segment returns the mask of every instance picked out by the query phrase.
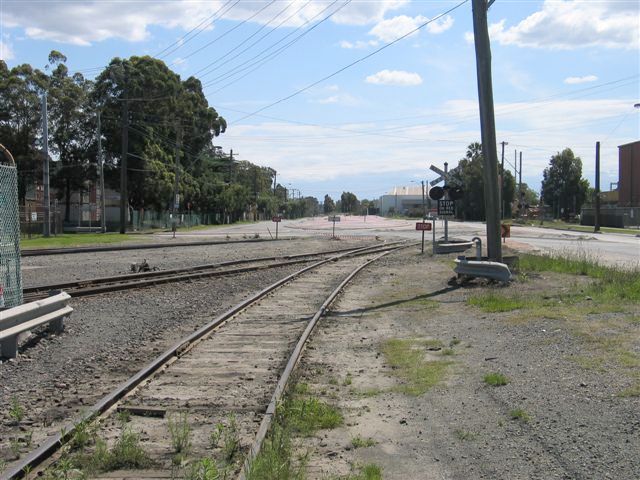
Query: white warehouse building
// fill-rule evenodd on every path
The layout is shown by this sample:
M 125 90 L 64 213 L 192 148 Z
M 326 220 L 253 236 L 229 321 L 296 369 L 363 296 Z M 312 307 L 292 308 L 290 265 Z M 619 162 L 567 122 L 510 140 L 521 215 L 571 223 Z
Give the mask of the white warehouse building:
M 421 184 L 414 186 L 396 186 L 387 194 L 380 197 L 379 202 L 381 215 L 386 215 L 395 213 L 407 215 L 408 214 L 421 215 L 423 206 L 423 197 Z M 427 213 L 431 207 L 431 201 L 428 196 L 428 186 L 425 184 L 424 200 Z

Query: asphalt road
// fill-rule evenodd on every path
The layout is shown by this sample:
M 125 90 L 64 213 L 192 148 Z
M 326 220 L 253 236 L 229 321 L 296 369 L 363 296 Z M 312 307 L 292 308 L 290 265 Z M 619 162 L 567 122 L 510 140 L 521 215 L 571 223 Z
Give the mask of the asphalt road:
M 511 227 L 511 237 L 505 241 L 507 245 L 519 251 L 540 251 L 564 255 L 583 256 L 605 264 L 623 266 L 629 268 L 640 268 L 640 235 L 602 233 L 598 234 L 516 225 Z M 376 216 L 342 216 L 335 228 L 336 236 L 356 236 L 371 237 L 375 236 L 387 239 L 403 239 L 420 240 L 421 234 L 415 230 L 415 220 L 388 219 Z M 333 225 L 325 216 L 295 220 L 283 220 L 279 225 L 279 237 L 331 236 Z M 263 238 L 275 237 L 275 224 L 271 222 L 260 222 L 248 224 L 234 225 L 177 234 L 181 237 L 215 237 L 259 234 Z M 450 221 L 449 226 L 449 237 L 468 239 L 478 235 L 486 245 L 486 226 L 479 222 L 464 222 Z M 436 221 L 436 235 L 439 239 L 444 233 L 442 221 Z M 431 240 L 432 232 L 425 232 L 425 240 Z

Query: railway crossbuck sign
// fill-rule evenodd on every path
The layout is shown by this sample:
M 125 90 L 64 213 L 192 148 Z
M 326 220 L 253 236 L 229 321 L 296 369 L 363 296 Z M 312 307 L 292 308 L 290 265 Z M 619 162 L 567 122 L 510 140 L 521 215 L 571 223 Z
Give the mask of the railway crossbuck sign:
M 458 183 L 452 175 L 458 171 L 459 167 L 457 167 L 447 172 L 446 172 L 439 168 L 431 164 L 430 169 L 431 170 L 441 176 L 429 182 L 430 186 L 434 186 L 443 181 L 448 184 L 450 183 L 454 184 Z

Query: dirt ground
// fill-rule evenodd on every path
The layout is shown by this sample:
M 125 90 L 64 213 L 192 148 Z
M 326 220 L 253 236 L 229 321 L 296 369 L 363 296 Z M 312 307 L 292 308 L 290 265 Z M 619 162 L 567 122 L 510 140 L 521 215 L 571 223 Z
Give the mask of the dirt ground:
M 452 260 L 422 256 L 412 248 L 376 263 L 341 296 L 312 339 L 304 355 L 299 382 L 307 384 L 311 394 L 341 409 L 345 424 L 332 430 L 321 430 L 309 438 L 298 438 L 300 454 L 308 454 L 309 478 L 338 478 L 356 473 L 366 464 L 379 465 L 384 479 L 640 479 L 640 394 L 637 387 L 640 352 L 639 305 L 623 305 L 613 314 L 583 307 L 593 301 L 587 296 L 574 309 L 552 305 L 559 293 L 579 293 L 589 278 L 547 273 L 520 278 L 509 287 L 484 285 L 450 286 Z M 442 362 L 443 378 L 423 393 L 407 392 L 407 382 L 384 353 L 391 340 L 421 352 L 421 362 Z M 518 309 L 501 313 L 488 313 L 467 303 L 468 297 L 486 294 L 490 288 L 499 294 L 519 292 L 524 298 L 548 298 L 550 306 L 538 312 L 534 309 Z M 496 372 L 508 377 L 506 386 L 489 386 L 483 377 Z

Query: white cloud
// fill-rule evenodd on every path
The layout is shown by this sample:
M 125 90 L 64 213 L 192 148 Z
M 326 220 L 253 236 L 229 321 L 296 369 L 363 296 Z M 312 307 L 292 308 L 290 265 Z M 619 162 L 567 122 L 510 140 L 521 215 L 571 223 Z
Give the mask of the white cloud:
M 316 102 L 320 104 L 329 104 L 338 103 L 339 101 L 339 97 L 338 95 L 334 95 L 332 96 L 317 100 Z
M 5 61 L 14 59 L 15 58 L 14 53 L 10 45 L 4 41 L 0 40 L 0 60 L 5 60 Z
M 339 42 L 340 47 L 346 49 L 363 49 L 376 46 L 379 44 L 376 40 L 364 41 L 359 40 L 355 42 L 351 42 L 343 40 L 343 41 Z
M 314 100 L 311 100 L 311 103 L 316 103 L 321 105 L 334 104 L 342 106 L 353 106 L 360 105 L 362 102 L 355 97 L 349 94 L 345 93 L 339 93 Z
M 405 15 L 402 15 L 383 20 L 373 27 L 368 33 L 376 37 L 383 42 L 390 42 L 414 30 L 429 20 L 427 17 L 419 15 L 415 17 L 410 17 Z M 451 16 L 447 15 L 426 25 L 426 30 L 432 34 L 439 34 L 449 29 L 453 26 L 454 20 Z M 418 35 L 418 30 L 410 35 L 411 36 Z
M 368 32 L 370 34 L 376 37 L 383 42 L 390 42 L 400 37 L 417 28 L 421 24 L 427 21 L 427 17 L 422 16 L 410 17 L 405 15 L 401 15 L 380 22 Z M 414 32 L 412 36 L 417 34 L 419 32 Z
M 480 138 L 477 100 L 466 98 L 443 103 L 436 109 L 420 110 L 421 120 L 379 122 L 375 123 L 328 124 L 324 126 L 291 124 L 280 122 L 236 125 L 215 141 L 228 150 L 242 141 L 242 155 L 274 168 L 289 181 L 310 183 L 330 181 L 336 191 L 349 190 L 359 194 L 359 189 L 368 188 L 371 196 L 382 194 L 392 185 L 385 183 L 385 178 L 409 178 L 430 163 L 440 165 L 447 160 L 452 168 L 464 154 L 468 144 Z M 503 103 L 496 104 L 497 141 L 509 141 L 509 163 L 513 161 L 513 148 L 523 152 L 523 180 L 538 189 L 542 173 L 552 155 L 568 146 L 583 160 L 583 175 L 588 178 L 593 170 L 587 167 L 592 161 L 595 141 L 603 131 L 610 131 L 629 110 L 633 111 L 633 98 L 627 99 L 590 99 Z M 617 178 L 618 158 L 617 146 L 633 139 L 634 122 L 626 133 L 608 139 L 601 147 L 601 168 Z M 378 172 L 384 179 L 374 180 L 369 172 Z M 390 157 L 403 158 L 403 162 L 388 162 Z M 264 152 L 267 147 L 270 154 L 265 158 Z
M 640 49 L 640 28 L 638 3 L 634 0 L 602 0 L 598 1 L 588 0 L 545 0 L 541 10 L 532 14 L 514 26 L 506 28 L 504 20 L 490 25 L 490 37 L 502 45 L 514 45 L 522 47 L 560 49 L 572 49 L 590 46 L 596 46 L 609 48 Z M 469 32 L 464 35 L 468 42 L 473 39 L 473 34 Z
M 439 34 L 444 32 L 449 29 L 453 26 L 454 20 L 451 16 L 447 15 L 440 18 L 430 23 L 426 26 L 428 32 L 434 34 Z
M 423 80 L 419 74 L 405 71 L 393 71 L 386 69 L 366 77 L 366 82 L 368 83 L 380 85 L 409 86 L 414 86 L 422 84 Z
M 565 85 L 566 84 L 579 84 L 591 82 L 599 80 L 598 79 L 598 77 L 594 75 L 586 75 L 588 76 L 576 77 L 569 77 L 564 80 Z
M 27 1 L 6 3 L 3 7 L 2 25 L 9 27 L 22 27 L 29 38 L 86 46 L 112 38 L 118 38 L 134 42 L 145 40 L 150 36 L 149 27 L 179 28 L 186 31 L 198 26 L 204 19 L 212 18 L 217 11 L 222 10 L 224 19 L 244 20 L 267 5 L 267 0 L 241 2 L 231 8 L 227 8 L 227 2 L 215 0 L 205 2 L 186 0 L 155 2 L 136 0 L 125 2 L 118 1 L 92 0 L 73 2 L 62 0 L 49 0 L 44 9 L 42 3 Z M 334 23 L 353 25 L 363 25 L 375 23 L 383 19 L 386 13 L 404 5 L 409 0 L 380 0 L 373 2 L 352 2 L 331 18 Z M 274 26 L 284 19 L 291 17 L 281 26 L 286 27 L 299 26 L 315 17 L 315 22 L 338 7 L 332 7 L 321 13 L 330 4 L 325 0 L 312 0 L 301 8 L 300 3 L 294 2 L 270 25 Z M 282 2 L 274 2 L 250 21 L 259 24 L 269 23 L 283 8 Z M 208 25 L 209 30 L 214 25 Z

